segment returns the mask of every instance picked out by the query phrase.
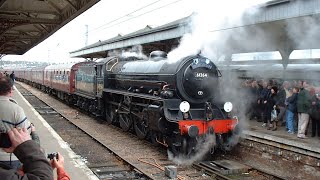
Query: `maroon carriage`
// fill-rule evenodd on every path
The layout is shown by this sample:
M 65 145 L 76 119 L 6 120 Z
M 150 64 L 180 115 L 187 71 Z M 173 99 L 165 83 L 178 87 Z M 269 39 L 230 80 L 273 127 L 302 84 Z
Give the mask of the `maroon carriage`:
M 69 100 L 70 96 L 74 93 L 75 89 L 75 72 L 78 70 L 79 66 L 91 62 L 81 62 L 79 63 L 61 64 L 57 65 L 53 65 L 47 66 L 44 70 L 44 85 L 46 86 L 55 94 L 60 98 L 64 100 Z

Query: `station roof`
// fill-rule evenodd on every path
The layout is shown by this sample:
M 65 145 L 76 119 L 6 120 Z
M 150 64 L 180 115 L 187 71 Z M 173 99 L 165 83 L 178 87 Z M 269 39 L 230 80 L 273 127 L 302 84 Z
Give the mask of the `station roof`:
M 50 36 L 66 24 L 101 0 L 0 0 L 0 54 L 8 54 L 19 55 L 23 54 Z
M 308 18 L 311 17 L 320 19 L 320 4 L 318 0 L 298 1 L 300 0 L 273 0 L 263 5 L 259 6 L 260 10 L 253 18 L 250 12 L 243 17 L 245 21 L 241 25 L 234 27 L 223 27 L 219 29 L 211 31 L 229 34 L 234 33 L 225 43 L 228 48 L 227 52 L 221 52 L 224 54 L 231 54 L 245 52 L 259 52 L 266 51 L 281 50 L 286 48 L 292 50 L 297 49 L 318 48 L 320 44 L 318 41 L 313 41 L 303 46 L 298 47 L 287 32 L 287 23 L 296 24 L 300 24 L 299 28 L 303 28 L 300 22 L 308 22 Z M 147 47 L 148 48 L 158 44 L 155 43 L 166 44 L 170 44 L 166 46 L 176 46 L 176 44 L 183 35 L 190 32 L 188 24 L 189 17 L 188 17 L 154 28 L 149 27 L 123 36 L 119 36 L 87 46 L 69 53 L 73 57 L 81 57 L 88 58 L 107 57 L 108 51 L 112 50 L 126 48 L 136 45 L 143 45 L 143 48 Z M 248 36 L 246 46 L 243 46 L 243 42 L 236 42 L 238 34 L 245 31 L 249 33 L 244 34 Z M 260 35 L 261 35 L 262 30 L 267 39 L 268 36 L 274 42 L 270 43 L 262 43 Z M 168 43 L 171 40 L 175 41 Z
M 104 41 L 100 41 L 72 52 L 69 53 L 75 57 L 83 57 L 87 58 L 92 57 L 94 58 L 99 57 L 104 57 L 105 51 L 132 46 L 135 45 L 151 43 L 158 41 L 168 40 L 169 39 L 180 38 L 184 33 L 190 32 L 190 28 L 187 27 L 189 20 L 190 22 L 190 17 L 186 17 L 154 28 L 153 28 L 148 25 L 144 28 L 128 34 L 124 35 L 119 35 Z

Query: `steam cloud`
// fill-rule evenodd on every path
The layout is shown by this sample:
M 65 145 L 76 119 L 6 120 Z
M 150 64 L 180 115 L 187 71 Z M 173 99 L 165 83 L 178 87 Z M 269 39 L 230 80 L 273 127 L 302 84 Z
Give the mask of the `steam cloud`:
M 217 54 L 221 56 L 221 53 L 217 53 L 217 50 L 223 52 L 223 50 L 231 46 L 226 46 L 229 39 L 241 37 L 238 33 L 235 37 L 233 32 L 224 33 L 214 32 L 211 31 L 222 29 L 221 28 L 238 26 L 242 25 L 244 20 L 243 16 L 245 12 L 246 13 L 255 14 L 258 10 L 252 7 L 255 5 L 260 4 L 268 0 L 241 0 L 243 1 L 226 0 L 222 1 L 218 0 L 201 0 L 197 2 L 196 13 L 192 17 L 191 22 L 189 26 L 191 33 L 187 34 L 182 37 L 179 47 L 170 52 L 168 55 L 169 60 L 174 62 L 185 56 L 197 54 L 201 49 L 202 54 L 212 59 L 216 59 L 218 58 Z
M 298 48 L 299 49 L 305 49 L 306 47 L 313 48 L 319 48 L 320 37 L 319 33 L 320 31 L 319 18 L 312 16 L 314 17 L 309 16 L 311 17 L 306 17 L 302 19 L 296 20 L 298 19 L 289 20 L 285 21 L 287 22 L 287 26 L 286 30 L 289 37 L 294 43 L 294 46 Z M 303 2 L 298 2 L 301 3 Z
M 228 27 L 241 26 L 244 22 L 250 21 L 250 19 L 244 19 L 244 13 L 249 13 L 250 16 L 258 12 L 258 8 L 251 8 L 256 5 L 267 1 L 265 0 L 256 1 L 250 0 L 244 1 L 224 0 L 226 1 L 214 0 L 203 0 L 198 3 L 199 5 L 197 13 L 193 14 L 189 27 L 191 32 L 182 37 L 180 44 L 177 48 L 168 53 L 168 58 L 170 62 L 175 62 L 183 57 L 197 54 L 201 49 L 201 54 L 217 62 L 221 55 L 232 52 L 236 46 L 240 45 L 240 47 L 244 46 L 243 42 L 248 42 L 249 37 L 254 33 L 257 36 L 263 35 L 263 31 L 259 29 L 241 30 L 236 32 L 232 30 L 224 32 L 211 32 L 214 30 L 218 30 L 224 27 Z M 222 100 L 232 102 L 235 108 L 235 113 L 239 118 L 241 128 L 247 123 L 243 120 L 246 120 L 247 102 L 242 101 L 247 94 L 239 89 L 241 82 L 235 74 L 228 73 L 228 75 L 223 75 L 219 87 Z M 196 161 L 201 160 L 215 143 L 214 141 L 215 137 L 210 137 L 207 141 L 201 148 L 197 147 L 200 151 L 192 157 L 186 157 L 182 155 L 173 158 L 169 152 L 169 156 L 175 163 L 180 164 L 189 165 Z M 233 135 L 227 142 L 228 147 L 231 149 L 239 140 L 240 135 Z M 262 36 L 268 41 L 268 36 Z M 238 44 L 231 45 L 235 42 L 238 42 Z
M 215 135 L 209 135 L 211 136 L 206 136 L 204 140 L 196 145 L 196 151 L 197 153 L 191 156 L 188 156 L 181 154 L 177 156 L 173 156 L 172 151 L 171 153 L 168 149 L 168 154 L 169 160 L 172 160 L 175 164 L 182 165 L 191 165 L 196 161 L 203 159 L 203 158 L 210 150 L 216 143 L 215 138 L 216 140 Z
M 143 47 L 140 45 L 136 45 L 128 49 L 124 50 L 114 50 L 108 51 L 108 56 L 113 56 L 130 57 L 136 57 L 140 59 L 147 59 L 147 57 L 143 52 Z
M 134 46 L 128 51 L 122 51 L 122 52 L 121 56 L 126 57 L 136 57 L 140 59 L 147 59 L 147 57 L 143 52 L 143 47 L 140 45 L 136 45 Z

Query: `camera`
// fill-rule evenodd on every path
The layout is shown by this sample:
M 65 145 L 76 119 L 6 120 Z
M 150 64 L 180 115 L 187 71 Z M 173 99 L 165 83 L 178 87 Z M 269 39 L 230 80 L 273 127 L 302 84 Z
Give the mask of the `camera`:
M 10 139 L 7 133 L 6 128 L 2 120 L 0 120 L 0 148 L 10 148 L 12 144 L 11 143 Z
M 56 152 L 51 153 L 47 154 L 47 158 L 51 160 L 55 157 L 58 161 L 58 153 Z
M 10 139 L 7 133 L 0 133 L 0 148 L 10 148 L 12 144 L 11 143 Z

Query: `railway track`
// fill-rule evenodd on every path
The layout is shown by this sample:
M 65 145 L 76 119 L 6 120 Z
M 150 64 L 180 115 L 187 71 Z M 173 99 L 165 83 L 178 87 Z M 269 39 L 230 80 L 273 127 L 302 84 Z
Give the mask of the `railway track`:
M 259 169 L 244 165 L 232 160 L 232 161 L 224 159 L 223 160 L 209 161 L 205 161 L 192 164 L 194 168 L 205 173 L 214 179 L 221 180 L 225 180 L 244 179 L 265 180 L 269 179 L 276 180 L 285 180 L 285 178 L 283 178 L 275 174 L 270 174 L 263 171 Z
M 162 148 L 156 147 L 147 141 L 141 140 L 129 133 L 123 132 L 120 128 L 103 124 L 94 117 L 80 111 L 81 110 L 70 107 L 49 95 L 23 83 L 17 82 L 16 87 L 21 93 L 39 113 L 70 146 L 76 153 L 82 156 L 88 167 L 96 174 L 99 179 L 168 179 L 164 172 L 164 167 L 170 165 L 174 165 L 173 162 L 168 160 L 166 151 Z M 190 166 L 176 165 L 178 174 L 177 179 L 193 179 L 197 180 L 208 179 L 257 179 L 261 180 L 276 179 L 282 179 L 253 168 L 247 168 L 248 171 L 237 172 L 237 175 L 229 174 L 225 174 L 222 167 L 211 167 L 202 162 L 198 162 Z
M 107 179 L 149 179 L 145 177 L 140 173 L 136 171 L 131 167 L 122 162 L 118 157 L 114 156 L 112 152 L 103 147 L 100 143 L 96 141 L 88 134 L 83 131 L 63 117 L 62 115 L 46 104 L 42 101 L 37 98 L 31 93 L 27 90 L 18 85 L 16 86 L 21 93 L 29 102 L 35 109 L 50 125 L 69 145 L 77 154 L 81 155 L 82 159 L 92 171 L 96 174 L 98 178 L 102 180 Z

